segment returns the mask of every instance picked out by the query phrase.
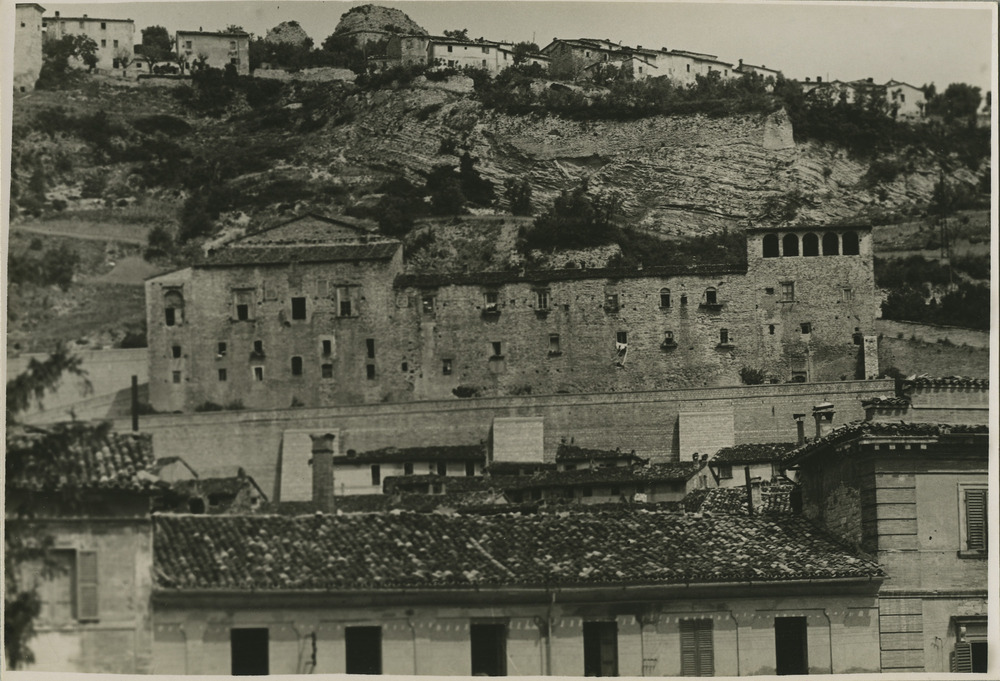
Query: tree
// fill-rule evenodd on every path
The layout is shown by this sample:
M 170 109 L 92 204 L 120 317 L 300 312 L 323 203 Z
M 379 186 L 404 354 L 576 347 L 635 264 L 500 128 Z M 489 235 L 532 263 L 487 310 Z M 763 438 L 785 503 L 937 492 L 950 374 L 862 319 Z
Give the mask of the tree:
M 173 59 L 172 50 L 173 44 L 167 29 L 163 26 L 155 25 L 144 28 L 141 32 L 142 36 L 142 54 L 146 57 L 150 71 L 154 62 L 167 61 Z
M 459 40 L 469 40 L 468 33 L 468 28 L 463 28 L 465 29 L 445 30 L 443 31 L 443 35 L 448 38 Z
M 591 197 L 587 192 L 585 181 L 571 191 L 564 191 L 555 199 L 551 208 L 535 219 L 533 226 L 522 234 L 524 248 L 533 249 L 586 248 L 605 244 L 614 241 L 618 233 L 613 224 L 622 203 L 621 197 L 615 192 L 599 193 Z
M 519 42 L 514 45 L 513 50 L 513 64 L 516 66 L 524 63 L 527 59 L 528 55 L 539 53 L 539 46 L 533 42 Z
M 943 116 L 947 122 L 967 122 L 971 125 L 975 125 L 977 113 L 982 101 L 981 88 L 962 83 L 953 83 L 948 85 L 945 91 L 928 99 L 926 112 Z
M 510 212 L 515 215 L 524 216 L 528 216 L 532 214 L 532 186 L 527 180 L 514 178 L 505 179 L 505 197 L 508 202 Z
M 482 178 L 474 166 L 476 161 L 472 159 L 469 153 L 465 152 L 460 159 L 460 182 L 462 192 L 466 198 L 473 203 L 482 206 L 490 206 L 495 198 L 495 193 L 492 185 L 489 181 Z
M 97 43 L 92 39 L 84 35 L 65 35 L 57 40 L 43 42 L 43 64 L 38 83 L 42 86 L 55 84 L 65 77 L 70 67 L 71 60 L 80 61 L 91 70 L 96 67 L 98 61 L 97 52 Z
M 221 32 L 226 33 L 233 33 L 242 34 L 246 32 L 242 26 L 234 24 L 230 24 Z

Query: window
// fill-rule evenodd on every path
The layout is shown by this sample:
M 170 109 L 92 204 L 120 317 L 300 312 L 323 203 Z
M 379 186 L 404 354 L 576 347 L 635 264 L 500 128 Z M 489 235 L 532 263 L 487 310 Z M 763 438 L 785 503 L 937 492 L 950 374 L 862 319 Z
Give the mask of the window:
M 730 344 L 730 339 L 729 334 L 727 328 L 721 328 L 719 332 L 719 345 L 726 345 Z
M 291 371 L 293 376 L 301 376 L 303 372 L 303 362 L 302 357 L 298 356 L 293 356 L 291 359 Z
M 166 326 L 173 326 L 183 320 L 184 299 L 182 295 L 179 291 L 173 290 L 164 294 L 165 322 Z
M 329 363 L 325 363 L 321 365 L 321 377 L 324 379 L 333 379 L 333 365 Z
M 804 335 L 811 333 L 811 323 L 806 322 L 800 324 L 801 332 Z
M 711 619 L 682 619 L 680 622 L 681 676 L 714 676 L 713 623 Z
M 227 381 L 227 369 L 221 367 L 218 371 L 218 379 L 221 383 Z
M 351 317 L 357 314 L 356 306 L 354 305 L 351 287 L 337 287 L 337 304 L 338 316 L 343 317 Z
M 728 464 L 724 464 L 718 466 L 718 477 L 721 479 L 732 479 L 733 475 L 732 466 Z
M 774 295 L 775 291 L 775 287 L 766 287 L 765 290 L 765 294 L 768 295 Z
M 488 47 L 483 47 L 482 49 L 484 54 L 489 54 L 490 52 L 490 48 Z
M 192 41 L 188 40 L 189 41 L 185 41 L 185 48 L 189 50 L 192 49 L 193 45 Z
M 306 307 L 306 297 L 294 297 L 291 299 L 292 315 L 292 320 L 304 320 L 307 318 Z
M 807 633 L 807 621 L 805 617 L 776 617 L 774 621 L 775 643 L 776 675 L 808 674 Z
M 791 373 L 791 382 L 796 383 L 803 383 L 807 382 L 807 372 L 799 370 L 793 370 Z
M 175 384 L 180 384 L 181 382 L 181 371 L 173 371 L 172 374 L 172 382 Z
M 370 468 L 371 476 L 371 485 L 376 486 L 381 485 L 381 481 L 380 464 L 372 464 Z
M 503 676 L 507 675 L 506 662 L 507 625 L 502 623 L 471 623 L 470 628 L 471 674 L 475 676 Z
M 503 357 L 502 348 L 502 342 L 491 342 L 492 357 L 497 358 Z
M 583 622 L 584 659 L 584 676 L 618 676 L 617 645 L 617 622 Z
M 982 616 L 953 617 L 956 636 L 955 648 L 951 655 L 951 671 L 961 673 L 988 672 L 987 618 Z
M 370 338 L 366 340 L 366 347 L 367 357 L 371 359 L 375 359 L 375 340 Z
M 686 294 L 682 294 L 680 298 L 680 306 L 684 307 L 687 306 L 688 302 L 688 298 Z
M 781 293 L 783 302 L 793 302 L 795 298 L 795 293 L 794 282 L 790 281 L 781 282 Z
M 842 301 L 845 302 L 854 301 L 854 293 L 852 288 L 848 287 L 844 287 L 842 290 Z
M 248 321 L 253 319 L 253 309 L 252 302 L 253 290 L 249 289 L 233 290 L 234 312 L 234 316 L 239 321 Z
M 671 304 L 670 289 L 668 288 L 663 288 L 660 292 L 660 308 L 670 308 Z
M 261 383 L 264 379 L 264 367 L 260 366 L 254 366 L 253 369 L 254 380 Z
M 236 41 L 230 41 L 230 50 L 233 50 L 237 49 L 237 45 Z
M 269 675 L 269 634 L 267 628 L 251 628 L 239 629 L 233 628 L 231 632 L 231 672 L 232 676 L 245 675 Z
M 345 627 L 345 673 L 352 674 L 380 675 L 382 671 L 382 631 L 380 626 L 356 626 L 352 627 Z
M 769 326 L 768 324 L 768 329 L 769 335 L 774 335 L 775 333 L 775 326 L 774 324 L 770 324 Z
M 465 465 L 465 471 L 467 477 L 471 477 L 475 476 L 475 461 L 468 461 Z
M 102 39 L 101 42 L 101 47 L 105 47 L 107 46 L 107 42 L 106 39 Z
M 323 356 L 328 356 L 332 355 L 333 343 L 332 339 L 324 339 L 321 344 L 322 352 Z
M 561 354 L 560 345 L 560 336 L 557 334 L 549 334 L 549 355 L 557 355 Z
M 705 301 L 706 305 L 718 305 L 717 294 L 717 290 L 713 287 L 708 287 L 705 292 Z
M 413 475 L 413 466 L 412 462 L 405 462 L 404 465 L 404 475 Z
M 453 52 L 453 46 L 449 45 L 447 46 L 447 50 L 449 53 Z
M 627 345 L 628 341 L 628 335 L 627 331 L 618 331 L 616 334 L 616 343 L 623 345 Z
M 975 552 L 985 555 L 988 548 L 988 496 L 987 489 L 983 488 L 976 489 L 970 488 L 964 490 L 965 521 L 966 529 L 965 535 L 966 551 Z
M 691 70 L 691 65 L 689 64 L 687 64 L 686 66 L 686 70 L 689 74 Z
M 95 621 L 99 619 L 98 580 L 98 557 L 96 551 L 86 551 L 82 550 L 76 552 L 76 619 L 82 621 Z
M 182 348 L 178 345 L 174 345 L 171 349 L 173 358 L 181 358 L 182 354 Z
M 835 255 L 839 255 L 839 239 L 837 234 L 833 232 L 828 232 L 823 234 L 822 241 L 822 250 L 824 256 Z
M 536 305 L 536 310 L 548 310 L 550 307 L 550 293 L 549 289 L 535 289 Z
M 453 368 L 451 359 L 442 359 L 442 375 L 452 375 Z
M 255 340 L 253 343 L 253 355 L 260 357 L 263 357 L 265 353 L 264 352 L 263 344 L 262 340 Z
M 847 232 L 842 235 L 842 251 L 843 255 L 859 255 L 859 238 L 856 232 Z
M 819 239 L 816 234 L 810 233 L 803 236 L 802 241 L 802 255 L 806 257 L 814 257 L 819 255 Z
M 366 364 L 366 378 L 369 380 L 374 380 L 376 377 L 376 369 L 374 364 Z
M 489 291 L 484 294 L 484 311 L 489 312 L 487 313 L 499 312 L 499 293 L 496 291 Z
M 106 22 L 101 22 L 100 28 L 103 30 L 106 30 L 107 26 L 106 27 Z
M 227 342 L 218 342 L 217 347 L 217 358 L 221 358 L 226 356 L 227 352 Z
M 430 314 L 434 312 L 435 308 L 435 296 L 428 294 L 421 296 L 421 306 L 423 313 Z
M 118 46 L 119 48 L 119 41 L 117 40 L 113 40 L 113 47 L 117 48 Z
M 442 476 L 447 476 L 447 462 L 438 462 L 436 466 L 436 471 L 437 475 Z
M 619 308 L 619 297 L 617 293 L 605 293 L 605 301 L 604 306 L 605 310 L 612 311 L 617 311 Z
M 782 255 L 786 257 L 799 255 L 799 240 L 797 234 L 786 234 L 782 240 Z

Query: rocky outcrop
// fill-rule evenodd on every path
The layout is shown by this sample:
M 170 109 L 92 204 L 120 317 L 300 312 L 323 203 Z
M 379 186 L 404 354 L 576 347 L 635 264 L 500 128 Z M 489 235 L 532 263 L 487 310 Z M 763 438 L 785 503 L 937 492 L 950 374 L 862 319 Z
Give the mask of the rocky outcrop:
M 381 32 L 426 35 L 427 31 L 421 27 L 400 10 L 368 4 L 352 8 L 343 14 L 335 30 L 337 34 L 360 32 Z
M 283 44 L 302 45 L 311 39 L 297 21 L 286 21 L 279 24 L 268 31 L 264 39 L 266 43 L 277 44 Z

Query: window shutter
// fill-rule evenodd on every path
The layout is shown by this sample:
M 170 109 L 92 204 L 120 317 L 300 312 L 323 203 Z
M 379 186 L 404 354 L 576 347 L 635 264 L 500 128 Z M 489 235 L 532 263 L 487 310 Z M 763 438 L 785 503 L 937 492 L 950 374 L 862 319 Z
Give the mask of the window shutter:
M 987 503 L 987 489 L 968 489 L 966 493 L 966 515 L 968 551 L 985 551 L 987 547 L 986 507 Z
M 98 602 L 98 560 L 96 551 L 77 551 L 77 620 L 97 620 L 99 615 Z
M 698 649 L 699 671 L 700 676 L 714 676 L 713 632 L 712 620 L 700 620 L 697 635 Z
M 710 619 L 700 619 L 698 620 L 682 620 L 680 624 L 681 646 L 681 676 L 714 676 L 713 624 Z
M 694 622 L 690 620 L 681 620 L 680 625 L 681 647 L 681 676 L 696 676 L 698 671 L 697 650 L 697 645 L 696 634 L 693 626 Z
M 971 644 L 967 642 L 956 642 L 955 650 L 952 657 L 952 672 L 963 673 L 972 673 L 972 663 Z

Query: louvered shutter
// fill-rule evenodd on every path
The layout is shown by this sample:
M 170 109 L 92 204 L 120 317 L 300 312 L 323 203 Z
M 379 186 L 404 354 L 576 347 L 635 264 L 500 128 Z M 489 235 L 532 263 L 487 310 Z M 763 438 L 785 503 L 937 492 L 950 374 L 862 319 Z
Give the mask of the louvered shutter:
M 987 490 L 983 489 L 968 489 L 966 493 L 967 548 L 971 551 L 985 551 L 987 547 L 987 522 L 986 518 Z
M 955 650 L 952 656 L 952 672 L 963 673 L 972 673 L 972 663 L 971 644 L 966 642 L 957 642 L 955 648 Z
M 698 620 L 697 636 L 699 668 L 698 672 L 700 676 L 714 676 L 714 670 L 713 629 L 711 619 Z
M 694 676 L 698 675 L 697 639 L 693 620 L 681 620 L 680 625 L 681 649 L 681 676 Z
M 77 551 L 77 620 L 97 620 L 99 615 L 98 600 L 98 564 L 97 551 Z
M 602 676 L 618 676 L 617 646 L 617 624 L 613 622 L 603 625 L 601 632 L 601 668 Z
M 680 625 L 681 647 L 681 676 L 714 676 L 713 628 L 711 619 L 700 619 L 698 620 L 681 620 Z

